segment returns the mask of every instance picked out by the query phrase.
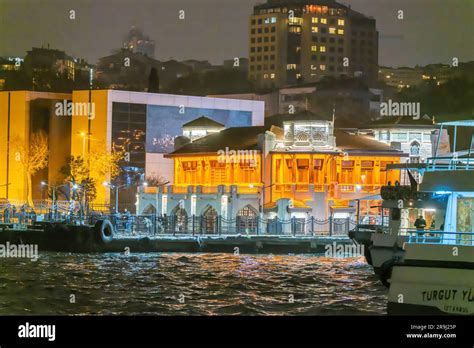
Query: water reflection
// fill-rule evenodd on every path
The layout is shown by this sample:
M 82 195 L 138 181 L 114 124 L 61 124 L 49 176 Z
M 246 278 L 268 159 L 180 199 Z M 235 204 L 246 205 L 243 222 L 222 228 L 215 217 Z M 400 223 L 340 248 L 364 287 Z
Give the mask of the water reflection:
M 0 259 L 0 314 L 70 314 L 74 315 L 95 314 L 115 314 L 130 315 L 140 314 L 163 315 L 300 315 L 349 314 L 385 314 L 386 290 L 379 283 L 371 268 L 361 258 L 333 259 L 315 255 L 310 256 L 304 255 L 258 255 L 154 253 L 148 254 L 85 254 L 43 253 L 37 262 L 21 259 Z M 71 295 L 75 295 L 75 303 L 71 303 Z

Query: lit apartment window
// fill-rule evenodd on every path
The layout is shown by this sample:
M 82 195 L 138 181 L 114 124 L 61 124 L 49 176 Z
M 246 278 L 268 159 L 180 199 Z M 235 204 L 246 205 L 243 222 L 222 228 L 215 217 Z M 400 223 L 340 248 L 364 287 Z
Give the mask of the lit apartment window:
M 291 17 L 288 19 L 289 23 L 289 24 L 300 25 L 304 24 L 303 23 L 303 19 L 301 18 L 295 17 Z
M 326 52 L 326 47 L 324 46 L 320 46 L 320 52 Z
M 316 52 L 317 52 L 317 46 L 311 46 L 311 51 Z
M 302 75 L 299 73 L 297 74 L 296 75 L 296 79 L 301 79 Z
M 264 79 L 268 79 L 269 75 L 270 74 L 264 74 Z
M 318 27 L 312 27 L 312 33 L 318 33 L 319 32 Z
M 338 25 L 340 26 L 344 26 L 345 22 L 344 19 L 338 19 Z
M 321 18 L 321 19 L 320 23 L 325 24 L 327 24 L 327 19 L 325 18 Z
M 326 70 L 326 66 L 323 64 L 320 65 L 320 70 L 325 71 Z
M 287 70 L 295 70 L 296 68 L 296 64 L 287 64 Z
M 275 77 L 275 73 L 272 73 L 270 76 L 271 79 L 274 79 Z
M 298 27 L 291 27 L 289 28 L 289 32 L 294 33 L 301 33 L 301 27 L 297 26 Z
M 338 34 L 340 35 L 344 35 L 344 30 L 342 29 L 338 29 Z
M 269 24 L 270 22 L 270 18 L 266 18 L 264 21 L 264 24 Z
M 312 17 L 312 23 L 318 23 L 318 17 Z
M 332 27 L 329 28 L 329 33 L 332 34 L 336 34 L 336 28 Z
M 317 67 L 315 65 L 311 65 L 311 70 L 317 70 Z
M 271 23 L 276 23 L 277 22 L 277 18 L 276 17 L 272 17 L 271 19 Z

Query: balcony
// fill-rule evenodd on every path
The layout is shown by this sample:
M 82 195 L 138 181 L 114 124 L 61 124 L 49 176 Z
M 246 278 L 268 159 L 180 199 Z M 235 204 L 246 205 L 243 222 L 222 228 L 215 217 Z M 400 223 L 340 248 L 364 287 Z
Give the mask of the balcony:
M 247 194 L 259 194 L 261 185 L 259 184 L 244 184 L 242 185 L 211 185 L 207 186 L 203 185 L 171 185 L 161 188 L 154 187 L 150 187 L 144 188 L 143 193 L 148 194 L 164 193 L 179 194 Z

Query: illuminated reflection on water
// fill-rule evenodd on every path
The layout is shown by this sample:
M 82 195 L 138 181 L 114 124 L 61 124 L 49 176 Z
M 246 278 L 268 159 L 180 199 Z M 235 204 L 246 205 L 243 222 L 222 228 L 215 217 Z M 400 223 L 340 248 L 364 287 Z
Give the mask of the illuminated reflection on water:
M 0 314 L 102 314 L 205 315 L 284 315 L 385 314 L 387 291 L 378 281 L 371 268 L 362 258 L 333 259 L 315 255 L 258 255 L 153 253 L 145 254 L 87 254 L 43 253 L 35 263 L 24 259 L 0 259 Z M 75 295 L 76 303 L 70 303 L 71 294 Z M 184 304 L 178 301 L 184 297 Z

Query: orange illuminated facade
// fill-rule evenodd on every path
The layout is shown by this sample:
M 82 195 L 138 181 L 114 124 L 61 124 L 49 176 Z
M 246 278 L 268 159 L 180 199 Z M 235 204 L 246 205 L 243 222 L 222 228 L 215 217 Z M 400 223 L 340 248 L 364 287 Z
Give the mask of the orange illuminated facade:
M 281 198 L 292 198 L 294 192 L 324 192 L 329 188 L 329 198 L 339 198 L 342 193 L 354 192 L 358 190 L 362 192 L 371 192 L 390 181 L 394 182 L 399 179 L 396 172 L 387 173 L 386 168 L 387 164 L 399 163 L 399 157 L 380 156 L 376 157 L 356 156 L 350 156 L 346 158 L 336 155 L 304 153 L 298 154 L 274 153 L 272 157 L 272 196 L 273 200 Z
M 249 135 L 249 131 L 237 128 L 227 129 L 220 132 L 180 146 L 177 150 L 166 157 L 174 159 L 174 183 L 157 192 L 156 202 L 163 205 L 158 209 L 164 214 L 173 214 L 178 205 L 190 215 L 199 214 L 200 206 L 212 206 L 218 215 L 222 210 L 229 214 L 239 215 L 243 206 L 252 208 L 255 213 L 260 212 L 270 217 L 277 216 L 281 219 L 315 217 L 319 219 L 326 219 L 330 216 L 348 216 L 355 213 L 355 201 L 364 197 L 377 197 L 381 186 L 399 181 L 399 171 L 387 171 L 387 165 L 399 163 L 403 153 L 366 137 L 339 131 L 334 134 L 332 121 L 301 120 L 284 121 L 282 127 L 272 126 L 270 130 L 261 127 Z M 252 141 L 257 150 L 254 163 L 238 161 L 224 161 L 216 154 L 224 147 L 237 150 L 240 144 L 246 146 Z M 370 198 L 369 203 L 362 206 L 360 211 L 369 214 L 377 198 Z M 234 134 L 241 134 L 240 138 L 234 141 Z
M 217 186 L 236 186 L 239 193 L 257 193 L 258 187 L 262 184 L 261 175 L 261 155 L 259 154 L 255 157 L 254 161 L 228 161 L 222 160 L 216 155 L 204 155 L 197 156 L 180 156 L 174 157 L 174 181 L 173 192 L 187 192 L 188 187 L 202 186 L 202 193 L 217 193 Z

